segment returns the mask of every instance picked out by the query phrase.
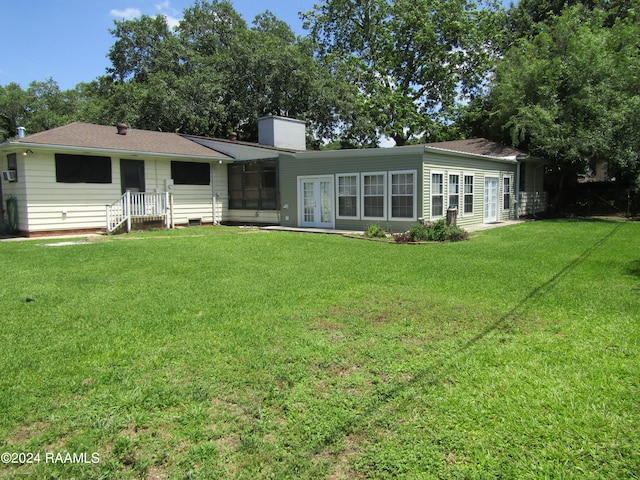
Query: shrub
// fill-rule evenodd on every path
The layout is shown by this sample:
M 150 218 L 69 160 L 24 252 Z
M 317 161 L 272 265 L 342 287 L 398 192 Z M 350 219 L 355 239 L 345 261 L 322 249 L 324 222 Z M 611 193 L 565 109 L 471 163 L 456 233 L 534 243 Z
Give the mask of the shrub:
M 397 243 L 418 242 L 431 241 L 435 242 L 450 241 L 458 241 L 468 238 L 468 233 L 460 227 L 446 225 L 444 218 L 435 222 L 425 224 L 419 223 L 412 226 L 408 231 L 395 235 L 395 239 Z
M 386 232 L 377 224 L 372 224 L 370 225 L 369 225 L 364 233 L 364 236 L 368 238 L 385 238 L 386 236 Z

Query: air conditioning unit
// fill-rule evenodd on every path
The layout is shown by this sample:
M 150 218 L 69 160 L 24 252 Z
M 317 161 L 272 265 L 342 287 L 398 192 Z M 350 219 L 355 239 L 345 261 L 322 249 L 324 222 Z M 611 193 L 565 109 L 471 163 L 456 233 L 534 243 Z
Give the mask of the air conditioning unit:
M 15 170 L 7 170 L 9 171 L 4 171 L 2 172 L 4 180 L 10 182 L 16 182 L 17 180 L 17 175 Z

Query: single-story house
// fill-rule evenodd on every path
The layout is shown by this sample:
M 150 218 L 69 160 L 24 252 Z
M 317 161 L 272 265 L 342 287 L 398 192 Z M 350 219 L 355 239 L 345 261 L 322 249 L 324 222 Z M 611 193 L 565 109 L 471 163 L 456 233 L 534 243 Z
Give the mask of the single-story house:
M 374 222 L 398 231 L 418 221 L 427 221 L 445 217 L 448 208 L 456 208 L 459 226 L 502 221 L 544 210 L 543 164 L 513 149 L 482 139 L 477 139 L 393 148 L 327 151 L 305 151 L 305 122 L 279 117 L 266 117 L 259 120 L 259 143 L 131 129 L 121 124 L 116 127 L 76 123 L 0 143 L 1 178 L 0 191 L 4 211 L 0 220 L 9 221 L 14 229 L 27 236 L 65 232 L 112 231 L 129 228 L 136 221 L 163 221 L 165 225 L 237 223 L 362 230 Z
M 462 227 L 480 223 L 490 223 L 513 219 L 523 214 L 539 212 L 543 175 L 543 164 L 519 151 L 484 139 L 471 139 L 392 148 L 305 152 L 290 156 L 282 156 L 280 160 L 280 191 L 282 206 L 282 226 L 292 226 L 363 230 L 373 222 L 397 231 L 406 229 L 418 221 L 434 221 L 445 217 L 448 209 L 455 209 L 458 225 Z

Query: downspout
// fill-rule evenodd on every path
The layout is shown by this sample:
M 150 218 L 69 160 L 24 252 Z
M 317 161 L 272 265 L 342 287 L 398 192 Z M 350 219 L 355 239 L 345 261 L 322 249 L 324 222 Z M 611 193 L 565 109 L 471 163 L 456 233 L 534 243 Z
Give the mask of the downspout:
M 517 155 L 516 158 L 517 162 L 515 190 L 516 194 L 515 205 L 515 219 L 519 219 L 519 209 L 521 197 L 520 187 L 521 179 L 521 169 L 522 161 L 527 159 L 530 157 L 527 153 L 522 155 Z
M 518 160 L 517 163 L 516 175 L 515 186 L 515 199 L 514 203 L 515 219 L 518 220 L 519 218 L 520 191 L 521 164 L 521 160 Z
M 215 177 L 216 179 L 215 170 L 215 164 L 212 162 L 210 165 L 210 170 L 212 190 L 212 225 L 216 225 L 216 200 Z
M 0 178 L 0 233 L 4 232 L 5 228 L 5 218 L 4 199 L 2 189 L 2 181 Z

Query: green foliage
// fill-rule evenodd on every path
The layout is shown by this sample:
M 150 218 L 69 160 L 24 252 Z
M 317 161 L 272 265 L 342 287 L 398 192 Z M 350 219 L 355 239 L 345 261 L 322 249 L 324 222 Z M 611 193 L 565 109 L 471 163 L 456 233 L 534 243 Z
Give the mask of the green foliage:
M 364 233 L 364 236 L 368 238 L 385 238 L 386 236 L 386 231 L 380 227 L 380 225 L 376 223 L 372 224 L 370 224 L 367 228 Z
M 640 25 L 636 10 L 630 9 L 621 17 L 611 22 L 611 10 L 588 9 L 582 4 L 560 10 L 556 16 L 550 15 L 531 32 L 516 40 L 505 53 L 503 61 L 498 65 L 488 96 L 478 100 L 469 108 L 466 120 L 472 125 L 470 134 L 486 136 L 521 148 L 550 161 L 551 183 L 557 194 L 552 200 L 557 209 L 562 206 L 562 193 L 568 184 L 577 180 L 577 175 L 603 162 L 608 162 L 610 172 L 625 186 L 640 181 L 640 141 L 638 137 L 638 116 L 634 113 L 639 104 L 640 78 L 636 73 L 640 68 Z
M 0 88 L 0 141 L 16 136 L 16 127 L 21 126 L 26 128 L 27 133 L 33 133 L 63 125 L 72 121 L 76 118 L 76 110 L 81 102 L 81 98 L 76 90 L 61 91 L 57 83 L 51 77 L 45 81 L 40 82 L 32 81 L 25 91 L 18 84 L 12 83 Z
M 414 225 L 406 232 L 394 235 L 394 237 L 397 243 L 418 242 L 430 242 L 459 241 L 468 238 L 468 233 L 463 229 L 454 225 L 447 225 L 445 219 L 441 219 L 431 223 L 418 223 Z
M 432 135 L 451 120 L 450 113 L 461 95 L 469 95 L 482 85 L 493 59 L 492 40 L 498 35 L 497 6 L 492 1 L 475 4 L 466 0 L 445 1 L 411 0 L 353 2 L 345 0 L 327 0 L 305 15 L 306 24 L 317 46 L 318 53 L 337 78 L 346 78 L 357 88 L 356 97 L 349 110 L 340 113 L 346 128 L 344 140 L 365 146 L 375 143 L 383 135 L 393 138 L 398 146 L 418 139 L 431 139 Z

